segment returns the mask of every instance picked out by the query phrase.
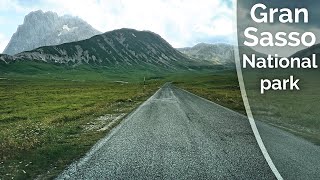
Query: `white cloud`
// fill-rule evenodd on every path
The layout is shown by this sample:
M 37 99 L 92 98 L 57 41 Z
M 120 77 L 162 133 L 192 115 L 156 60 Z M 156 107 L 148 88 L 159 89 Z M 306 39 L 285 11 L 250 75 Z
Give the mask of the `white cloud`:
M 35 8 L 31 7 L 25 7 L 20 4 L 19 1 L 15 0 L 0 0 L 0 11 L 9 11 L 13 10 L 14 11 L 17 13 L 22 13 L 29 12 Z
M 125 27 L 141 30 L 150 30 L 159 34 L 176 47 L 186 46 L 197 43 L 196 37 L 201 36 L 206 36 L 210 37 L 217 36 L 225 36 L 227 39 L 233 31 L 232 24 L 234 20 L 234 11 L 222 2 L 224 0 L 178 0 L 174 1 L 168 0 L 121 0 L 100 0 L 102 1 L 94 0 L 44 0 L 39 7 L 41 9 L 54 11 L 61 15 L 68 14 L 78 16 L 86 21 L 100 31 L 104 32 Z
M 8 38 L 4 35 L 0 33 L 0 53 L 2 53 L 7 45 L 9 41 L 9 38 Z
M 276 33 L 281 32 L 285 32 L 287 35 L 285 38 L 289 43 L 291 41 L 288 36 L 289 33 L 296 32 L 297 32 L 301 35 L 297 38 L 300 38 L 304 32 L 312 32 L 317 37 L 320 37 L 320 29 L 306 26 L 302 26 L 298 24 L 291 24 L 273 23 L 275 24 L 270 23 L 266 23 L 258 24 L 251 20 L 250 17 L 249 11 L 242 8 L 241 7 L 239 15 L 238 13 L 239 22 L 239 26 L 241 26 L 242 31 L 239 35 L 242 40 L 247 40 L 247 39 L 244 35 L 244 30 L 248 27 L 255 27 L 259 30 L 258 31 L 257 33 L 250 33 L 261 39 L 261 33 L 264 32 L 270 32 L 273 36 L 273 43 L 278 42 L 278 41 L 275 37 Z M 279 56 L 288 57 L 299 51 L 308 48 L 302 44 L 302 43 L 298 46 L 294 47 L 287 45 L 283 47 L 274 46 L 272 47 L 268 46 L 263 48 L 260 44 L 256 45 L 258 46 L 250 47 L 257 51 L 262 53 L 274 55 L 272 54 L 278 54 Z M 317 38 L 316 43 L 316 44 L 320 43 L 320 39 L 318 38 Z
M 5 17 L 4 19 L 1 15 L 0 17 L 0 25 L 6 24 L 4 23 L 6 22 Z
M 234 32 L 233 25 L 231 18 L 222 17 L 218 19 L 209 23 L 210 24 L 203 24 L 197 27 L 196 30 L 198 32 L 203 33 L 214 36 L 227 36 L 233 33 Z
M 235 22 L 235 17 L 234 10 L 226 5 L 225 0 L 151 0 L 94 0 L 49 0 L 27 1 L 22 4 L 17 0 L 0 0 L 0 12 L 8 11 L 14 16 L 23 14 L 25 15 L 31 11 L 40 9 L 44 11 L 52 11 L 56 12 L 60 15 L 68 14 L 79 17 L 86 21 L 99 31 L 104 32 L 125 27 L 140 30 L 149 30 L 159 34 L 171 44 L 176 47 L 190 46 L 200 42 L 211 42 L 217 36 L 230 42 L 231 37 L 234 30 L 231 24 Z M 10 36 L 8 32 L 4 32 L 0 30 L 0 33 Z M 8 38 L 0 40 L 2 44 L 8 40 Z M 236 0 L 230 0 L 235 8 L 235 4 Z M 23 22 L 18 22 L 13 25 L 16 26 Z M 10 29 L 17 29 L 15 27 Z

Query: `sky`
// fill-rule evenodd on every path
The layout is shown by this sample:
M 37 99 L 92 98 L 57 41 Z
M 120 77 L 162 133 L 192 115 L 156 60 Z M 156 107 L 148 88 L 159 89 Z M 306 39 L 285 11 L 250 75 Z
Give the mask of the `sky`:
M 320 23 L 319 19 L 320 13 L 319 9 L 320 5 L 320 1 L 310 0 L 292 0 L 288 1 L 272 0 L 238 0 L 238 11 L 237 15 L 238 21 L 238 30 L 244 30 L 248 27 L 255 27 L 258 29 L 258 33 L 255 34 L 258 35 L 263 32 L 270 32 L 274 35 L 278 32 L 285 32 L 288 34 L 293 32 L 297 32 L 301 35 L 306 32 L 311 32 L 315 35 L 317 39 L 316 44 L 320 43 Z M 268 16 L 270 16 L 269 9 L 272 8 L 279 8 L 279 12 L 281 8 L 289 8 L 292 12 L 293 18 L 294 20 L 294 14 L 296 8 L 306 8 L 308 11 L 308 16 L 309 22 L 304 24 L 303 19 L 300 15 L 300 23 L 286 23 L 284 24 L 279 22 L 279 17 L 282 13 L 277 13 L 274 15 L 275 23 L 256 23 L 251 19 L 250 12 L 254 4 L 262 2 L 266 5 L 267 9 L 256 13 L 259 18 L 259 13 L 268 13 Z M 256 46 L 252 48 L 258 51 L 266 54 L 270 54 L 272 55 L 277 54 L 284 57 L 288 57 L 301 50 L 308 47 L 302 45 L 295 47 L 286 46 L 284 47 L 278 47 L 276 46 L 272 47 L 268 47 Z M 239 33 L 239 37 L 243 37 L 242 40 L 246 40 L 242 33 Z M 240 43 L 241 38 L 239 40 Z
M 174 47 L 189 47 L 201 42 L 210 43 L 216 43 L 220 42 L 232 44 L 234 41 L 235 5 L 236 0 L 133 0 L 40 0 L 0 0 L 0 52 L 2 52 L 19 25 L 23 24 L 24 16 L 33 11 L 39 10 L 56 12 L 60 15 L 70 15 L 80 17 L 101 32 L 105 32 L 116 29 L 125 28 L 131 28 L 139 30 L 150 30 L 160 35 L 170 43 Z

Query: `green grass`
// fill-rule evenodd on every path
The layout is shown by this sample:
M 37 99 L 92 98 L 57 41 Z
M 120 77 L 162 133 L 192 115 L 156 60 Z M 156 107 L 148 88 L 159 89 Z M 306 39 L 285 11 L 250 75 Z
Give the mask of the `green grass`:
M 170 72 L 163 73 L 156 71 L 150 70 L 147 68 L 136 67 L 124 68 L 119 67 L 115 68 L 109 67 L 100 67 L 85 65 L 81 65 L 76 67 L 59 65 L 57 64 L 49 64 L 41 62 L 29 62 L 18 62 L 6 65 L 0 64 L 0 77 L 4 77 L 18 79 L 16 78 L 25 79 L 48 79 L 69 80 L 92 81 L 111 81 L 120 80 L 141 81 L 144 76 L 149 77 L 158 76 L 162 76 Z
M 224 78 L 225 74 L 209 75 L 199 72 L 187 73 L 183 72 L 169 73 L 160 73 L 143 70 L 109 70 L 86 66 L 74 68 L 30 62 L 26 63 L 22 62 L 14 65 L 2 66 L 0 76 L 0 179 L 30 179 L 34 178 L 49 179 L 53 178 L 72 162 L 85 154 L 96 142 L 107 134 L 109 130 L 120 122 L 106 121 L 103 126 L 111 125 L 104 131 L 96 131 L 102 127 L 90 129 L 91 125 L 99 124 L 98 117 L 109 115 L 127 114 L 148 98 L 167 81 L 176 81 L 176 85 L 183 86 L 190 91 L 200 90 L 208 95 L 210 100 L 215 100 L 224 105 L 240 109 L 239 101 L 237 93 L 236 79 L 230 78 L 229 74 Z M 191 85 L 181 80 L 186 77 L 190 80 L 198 80 Z M 146 76 L 147 84 L 145 90 L 142 81 Z M 125 81 L 130 83 L 120 83 L 115 81 Z M 212 87 L 212 82 L 217 82 Z M 228 80 L 227 85 L 224 80 Z
M 260 120 L 285 130 L 302 137 L 311 142 L 320 145 L 320 111 L 318 110 L 320 106 L 320 87 L 318 83 L 318 72 L 314 71 L 299 73 L 294 72 L 301 80 L 301 91 L 297 92 L 289 92 L 291 91 L 279 92 L 274 91 L 266 92 L 264 96 L 260 94 L 260 78 L 271 77 L 287 77 L 287 73 L 283 73 L 283 71 L 269 73 L 269 72 L 260 71 L 258 72 L 245 72 L 244 76 L 247 93 L 252 111 L 256 120 Z M 236 72 L 232 71 L 221 71 L 220 74 L 219 72 L 178 76 L 173 77 L 172 79 L 177 86 L 187 90 L 221 105 L 246 115 L 240 91 Z
M 109 129 L 105 131 L 90 130 L 86 130 L 87 125 L 93 123 L 99 117 L 108 114 L 114 114 L 127 113 L 131 111 L 144 101 L 158 89 L 163 83 L 157 80 L 149 80 L 145 89 L 143 88 L 143 84 L 136 81 L 132 81 L 126 84 L 116 83 L 112 81 L 81 81 L 63 80 L 40 78 L 22 78 L 20 77 L 14 78 L 10 76 L 5 79 L 0 79 L 0 179 L 29 179 L 38 177 L 45 178 L 53 178 L 74 160 L 82 156 L 98 140 L 106 135 Z
M 300 71 L 292 70 L 270 70 L 266 71 L 245 71 L 244 75 L 247 92 L 253 114 L 255 118 L 286 130 L 302 137 L 320 146 L 320 113 L 319 109 L 320 105 L 320 86 L 318 82 L 319 72 L 311 70 L 304 70 Z M 301 91 L 268 91 L 263 95 L 260 94 L 260 79 L 262 78 L 275 79 L 273 78 L 283 79 L 287 78 L 292 75 L 300 79 L 299 83 Z
M 21 62 L 14 65 L 1 65 L 0 70 L 0 179 L 30 179 L 34 178 L 47 179 L 53 178 L 72 162 L 82 156 L 100 139 L 106 135 L 111 128 L 117 125 L 120 121 L 115 122 L 111 120 L 104 122 L 103 126 L 110 125 L 105 131 L 97 131 L 100 127 L 91 129 L 87 127 L 101 123 L 96 119 L 100 116 L 126 114 L 130 112 L 154 93 L 165 82 L 171 81 L 177 86 L 238 112 L 245 114 L 237 77 L 235 70 L 226 71 L 220 68 L 211 71 L 164 73 L 155 72 L 141 69 L 137 70 L 110 69 L 82 66 L 75 68 L 52 65 L 41 63 L 25 63 Z M 264 120 L 267 122 L 302 136 L 311 141 L 316 143 L 320 142 L 319 133 L 320 128 L 319 121 L 314 117 L 319 117 L 319 111 L 312 112 L 312 107 L 320 107 L 314 99 L 320 96 L 313 91 L 316 89 L 306 89 L 305 96 L 300 96 L 299 101 L 291 102 L 297 97 L 297 93 L 281 94 L 266 93 L 265 97 L 257 94 L 258 86 L 254 79 L 246 83 L 249 95 L 254 97 L 250 102 L 256 115 L 266 115 L 270 117 L 281 117 L 281 119 L 271 118 Z M 147 83 L 145 90 L 142 83 L 143 77 L 146 77 Z M 310 74 L 311 79 L 317 82 L 315 74 Z M 308 117 L 307 113 L 312 113 L 317 116 Z M 115 81 L 126 81 L 130 83 L 119 83 Z M 256 74 L 248 76 L 259 78 Z M 275 112 L 270 115 L 265 112 Z M 305 82 L 302 86 L 309 86 Z
M 171 77 L 175 85 L 207 99 L 233 110 L 246 115 L 241 95 L 238 81 L 237 76 L 235 71 L 220 71 L 218 72 L 207 73 L 197 74 L 188 74 L 177 76 Z

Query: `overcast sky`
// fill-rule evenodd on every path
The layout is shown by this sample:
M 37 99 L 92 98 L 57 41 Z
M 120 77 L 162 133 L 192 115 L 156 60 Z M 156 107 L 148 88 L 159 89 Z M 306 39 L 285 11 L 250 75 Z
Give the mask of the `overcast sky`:
M 141 30 L 149 30 L 159 34 L 175 47 L 179 47 L 192 46 L 200 42 L 213 43 L 222 42 L 229 43 L 233 43 L 233 35 L 234 31 L 233 24 L 235 20 L 235 15 L 234 11 L 235 5 L 235 0 L 0 0 L 0 52 L 2 52 L 19 25 L 23 23 L 24 16 L 34 10 L 53 11 L 61 15 L 67 14 L 79 17 L 86 21 L 99 31 L 104 32 L 125 27 Z
M 311 32 L 315 35 L 317 39 L 316 44 L 320 43 L 320 23 L 319 19 L 320 13 L 319 9 L 320 5 L 320 1 L 310 0 L 292 0 L 288 1 L 273 0 L 239 0 L 238 3 L 239 8 L 238 11 L 238 30 L 244 30 L 249 26 L 258 28 L 258 33 L 254 34 L 259 36 L 259 33 L 266 32 L 270 32 L 274 35 L 278 32 L 282 31 L 288 34 L 292 32 L 297 32 L 301 34 L 307 32 Z M 274 23 L 256 23 L 251 19 L 250 12 L 253 5 L 258 3 L 263 2 L 267 6 L 266 10 L 261 10 L 261 12 L 270 14 L 268 10 L 270 8 L 278 8 L 279 10 L 282 8 L 289 8 L 292 12 L 294 20 L 294 8 L 306 8 L 308 11 L 309 22 L 304 24 L 303 20 L 303 16 L 299 17 L 301 18 L 300 23 L 287 23 L 283 24 L 279 22 L 279 16 L 282 13 L 275 13 L 274 17 L 275 21 Z M 263 53 L 272 55 L 277 54 L 281 56 L 287 57 L 295 53 L 300 50 L 307 48 L 307 47 L 302 45 L 295 47 L 286 46 L 284 47 L 276 47 L 278 46 L 270 47 L 263 47 L 259 46 L 251 47 L 256 50 Z M 239 37 L 244 37 L 242 32 L 241 34 L 240 32 Z M 256 17 L 260 17 L 258 12 Z M 247 40 L 245 38 L 241 40 Z

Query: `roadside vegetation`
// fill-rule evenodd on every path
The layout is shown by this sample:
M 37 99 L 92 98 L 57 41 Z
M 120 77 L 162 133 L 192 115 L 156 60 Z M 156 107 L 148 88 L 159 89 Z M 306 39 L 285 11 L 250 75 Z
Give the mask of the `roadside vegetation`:
M 259 70 L 260 75 L 255 72 L 249 72 L 245 73 L 245 82 L 247 93 L 250 103 L 251 109 L 256 120 L 263 121 L 271 125 L 282 129 L 304 138 L 309 141 L 317 145 L 320 145 L 320 123 L 319 119 L 320 115 L 320 111 L 315 110 L 320 107 L 319 97 L 320 87 L 317 82 L 318 72 L 304 72 L 297 75 L 302 78 L 302 90 L 294 92 L 287 91 L 281 92 L 272 91 L 268 92 L 263 95 L 260 94 L 260 77 L 275 77 L 282 76 L 287 77 L 287 74 L 278 72 L 270 73 L 266 72 L 262 73 Z M 238 112 L 242 114 L 246 115 L 241 95 L 236 72 L 232 71 L 220 71 L 220 72 L 200 74 L 196 74 L 179 76 L 174 77 L 174 84 L 179 87 L 187 90 L 195 94 Z
M 245 71 L 244 76 L 246 83 L 246 89 L 252 111 L 256 119 L 263 121 L 297 135 L 302 137 L 315 144 L 320 146 L 320 113 L 319 109 L 320 105 L 320 87 L 318 82 L 319 72 L 310 70 L 300 71 L 269 70 L 267 71 Z M 279 78 L 287 78 L 293 74 L 300 79 L 299 83 L 300 87 L 300 91 L 268 91 L 263 95 L 260 94 L 260 78 L 266 78 L 270 79 Z
M 175 73 L 164 75 L 141 71 L 134 72 L 126 71 L 119 71 L 107 72 L 97 69 L 83 67 L 73 70 L 66 70 L 62 67 L 41 65 L 35 64 L 35 66 L 28 66 L 28 69 L 18 68 L 18 73 L 10 73 L 13 69 L 8 69 L 6 73 L 0 75 L 0 179 L 51 179 L 55 177 L 67 166 L 84 155 L 98 140 L 102 138 L 128 114 L 142 103 L 166 82 L 171 82 L 177 86 L 216 103 L 245 115 L 245 111 L 235 70 L 225 70 L 217 69 L 211 72 Z M 319 121 L 312 117 L 299 121 L 299 118 L 306 118 L 302 113 L 307 114 L 317 103 L 313 100 L 315 96 L 309 95 L 294 104 L 295 109 L 301 106 L 300 110 L 304 113 L 299 112 L 292 114 L 293 119 L 284 118 L 280 120 L 276 118 L 260 119 L 268 123 L 299 135 L 313 142 L 320 144 Z M 297 95 L 293 93 L 287 95 L 275 96 L 271 93 L 267 93 L 264 97 L 254 99 L 258 103 L 250 102 L 256 114 L 277 117 L 281 114 L 285 114 L 284 109 L 274 106 L 272 110 L 275 114 L 264 114 L 270 111 L 269 106 L 259 106 L 259 104 L 276 104 L 280 101 L 286 103 Z M 259 91 L 256 87 L 256 83 L 246 84 L 247 88 Z M 308 100 L 310 106 L 304 106 Z M 143 80 L 146 76 L 146 86 Z
M 231 71 L 220 71 L 208 73 L 198 74 L 189 74 L 178 76 L 172 77 L 173 83 L 177 86 L 193 93 L 216 103 L 245 115 L 246 114 L 241 95 L 238 81 L 237 76 L 235 71 L 229 70 Z
M 225 106 L 238 111 L 244 113 L 240 93 L 235 73 L 218 70 L 214 73 L 203 72 L 199 73 L 156 75 L 151 72 L 140 71 L 123 73 L 123 70 L 119 71 L 107 72 L 97 69 L 82 67 L 72 70 L 67 70 L 63 67 L 35 63 L 27 66 L 18 64 L 18 68 L 8 67 L 0 77 L 0 179 L 30 179 L 34 178 L 45 179 L 53 179 L 67 166 L 84 155 L 98 140 L 102 138 L 128 114 L 142 103 L 166 82 L 172 81 L 178 86 Z M 146 86 L 143 80 L 146 76 Z
M 2 76 L 0 83 L 0 179 L 30 179 L 34 178 L 47 179 L 53 178 L 69 164 L 83 155 L 100 139 L 106 135 L 112 128 L 118 124 L 123 116 L 131 111 L 155 92 L 163 83 L 157 80 L 148 80 L 144 89 L 143 82 L 135 81 L 126 82 L 120 81 L 85 81 L 62 80 L 52 79 L 28 78 L 15 78 L 11 76 L 6 78 Z

